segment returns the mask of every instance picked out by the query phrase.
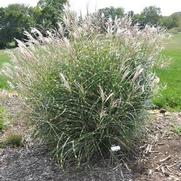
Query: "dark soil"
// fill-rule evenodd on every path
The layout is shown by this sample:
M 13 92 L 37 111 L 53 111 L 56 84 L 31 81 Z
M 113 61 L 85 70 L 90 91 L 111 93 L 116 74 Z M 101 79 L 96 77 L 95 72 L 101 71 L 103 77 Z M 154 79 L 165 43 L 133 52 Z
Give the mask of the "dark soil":
M 112 168 L 96 168 L 77 172 L 72 170 L 68 172 L 62 171 L 48 153 L 46 148 L 42 145 L 38 147 L 32 147 L 28 149 L 22 148 L 24 149 L 7 149 L 1 150 L 0 155 L 1 158 L 0 163 L 0 180 L 3 181 L 60 181 L 96 181 L 100 180 L 111 181 L 124 180 L 128 181 L 130 177 L 129 173 L 123 175 L 121 166 L 120 166 L 113 170 Z
M 181 126 L 181 113 L 161 113 L 158 111 L 151 111 L 152 120 L 147 127 L 148 136 L 147 137 L 140 146 L 136 160 L 124 162 L 122 161 L 116 166 L 110 166 L 110 164 L 100 166 L 101 164 L 89 168 L 85 168 L 80 171 L 69 168 L 67 172 L 62 170 L 51 156 L 46 146 L 39 142 L 31 140 L 30 133 L 31 132 L 26 123 L 26 117 L 23 116 L 22 112 L 24 109 L 22 102 L 16 94 L 0 93 L 0 106 L 4 106 L 9 114 L 12 121 L 4 132 L 0 134 L 0 141 L 2 141 L 6 136 L 10 132 L 22 134 L 24 141 L 24 147 L 12 148 L 8 147 L 4 148 L 0 148 L 0 181 L 78 181 L 138 181 L 181 181 L 181 136 L 177 133 L 175 128 Z

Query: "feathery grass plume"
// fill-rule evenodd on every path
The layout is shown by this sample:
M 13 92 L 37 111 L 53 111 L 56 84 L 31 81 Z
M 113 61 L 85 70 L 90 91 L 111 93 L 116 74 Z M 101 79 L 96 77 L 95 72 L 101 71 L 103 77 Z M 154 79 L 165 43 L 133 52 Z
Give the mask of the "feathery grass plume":
M 4 71 L 15 86 L 20 95 L 25 99 L 27 105 L 31 111 L 30 117 L 35 127 L 35 132 L 49 145 L 57 159 L 63 167 L 66 161 L 72 161 L 76 162 L 78 166 L 82 163 L 89 163 L 92 159 L 109 158 L 112 145 L 120 146 L 121 151 L 127 150 L 131 145 L 134 137 L 136 136 L 144 122 L 147 106 L 146 102 L 152 97 L 156 83 L 156 77 L 152 70 L 157 61 L 159 60 L 161 48 L 161 40 L 164 36 L 164 31 L 158 28 L 147 26 L 141 31 L 137 25 L 133 26 L 128 18 L 109 20 L 105 22 L 105 29 L 98 23 L 94 15 L 88 15 L 80 21 L 74 14 L 66 11 L 64 19 L 64 27 L 60 25 L 60 32 L 48 32 L 45 38 L 38 30 L 34 29 L 32 33 L 25 32 L 29 39 L 27 42 L 18 41 L 19 47 L 11 52 L 14 58 L 13 65 L 7 67 L 7 71 Z M 103 15 L 99 20 L 105 21 Z

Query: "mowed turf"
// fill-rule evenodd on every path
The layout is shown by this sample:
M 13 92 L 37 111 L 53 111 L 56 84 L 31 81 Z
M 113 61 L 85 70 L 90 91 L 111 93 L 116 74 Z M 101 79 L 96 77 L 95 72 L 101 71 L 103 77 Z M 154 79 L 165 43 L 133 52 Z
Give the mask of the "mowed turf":
M 164 89 L 155 97 L 154 102 L 157 106 L 165 108 L 174 111 L 180 111 L 181 109 L 181 33 L 173 35 L 169 40 L 168 40 L 164 43 L 165 47 L 165 49 L 163 52 L 164 55 L 171 58 L 171 61 L 169 67 L 162 69 L 157 69 L 156 72 L 160 79 L 162 85 L 166 85 L 166 88 Z
M 8 53 L 3 52 L 5 51 L 0 50 L 0 70 L 2 68 L 5 63 L 9 62 L 10 59 L 8 55 L 6 54 Z M 4 78 L 1 74 L 0 77 L 0 89 L 4 89 L 8 88 L 7 82 L 5 78 L 5 76 Z

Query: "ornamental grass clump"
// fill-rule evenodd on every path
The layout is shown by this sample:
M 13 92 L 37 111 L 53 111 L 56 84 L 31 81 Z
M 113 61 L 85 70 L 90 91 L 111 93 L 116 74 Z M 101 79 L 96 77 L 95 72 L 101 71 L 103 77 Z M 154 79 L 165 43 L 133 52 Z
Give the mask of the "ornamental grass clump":
M 133 26 L 130 20 L 126 18 L 111 20 L 107 20 L 103 31 L 101 26 L 96 22 L 96 18 L 90 15 L 80 20 L 70 13 L 66 13 L 64 20 L 64 26 L 60 25 L 59 32 L 48 32 L 45 38 L 38 30 L 33 29 L 32 33 L 25 33 L 29 38 L 27 42 L 18 41 L 19 47 L 13 51 L 13 65 L 6 68 L 5 72 L 20 94 L 24 99 L 30 111 L 30 117 L 34 126 L 35 133 L 47 143 L 61 165 L 68 161 L 73 161 L 79 165 L 82 163 L 89 163 L 92 159 L 109 158 L 112 145 L 118 146 L 123 150 L 130 148 L 132 141 L 144 123 L 145 115 L 148 103 L 153 94 L 156 85 L 158 81 L 152 69 L 159 59 L 160 53 L 160 41 L 164 35 L 163 31 L 158 28 L 147 26 L 141 30 L 138 25 Z

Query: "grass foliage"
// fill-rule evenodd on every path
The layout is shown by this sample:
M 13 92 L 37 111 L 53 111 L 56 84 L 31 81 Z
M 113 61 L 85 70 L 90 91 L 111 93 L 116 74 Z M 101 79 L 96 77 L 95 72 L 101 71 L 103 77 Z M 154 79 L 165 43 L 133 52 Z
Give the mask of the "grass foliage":
M 5 147 L 9 146 L 14 147 L 19 147 L 23 145 L 22 136 L 23 135 L 12 133 L 8 135 L 7 135 L 4 141 L 2 142 L 1 143 L 1 147 Z
M 118 19 L 114 21 L 110 20 L 106 23 L 104 29 L 107 31 L 102 31 L 102 25 L 96 24 L 94 17 L 88 16 L 80 22 L 72 13 L 67 13 L 64 19 L 65 27 L 60 26 L 59 32 L 50 33 L 46 33 L 50 36 L 45 37 L 36 29 L 33 34 L 25 33 L 29 36 L 29 41 L 25 43 L 18 41 L 19 45 L 18 49 L 13 51 L 14 63 L 15 66 L 8 66 L 4 72 L 15 85 L 20 94 L 25 100 L 31 111 L 31 118 L 34 125 L 37 135 L 41 136 L 45 142 L 49 144 L 51 149 L 62 166 L 67 161 L 73 160 L 78 165 L 89 162 L 94 158 L 108 158 L 110 154 L 111 145 L 119 145 L 122 150 L 127 150 L 130 146 L 133 139 L 142 125 L 145 117 L 145 110 L 148 105 L 148 100 L 152 98 L 155 86 L 158 82 L 152 70 L 159 57 L 160 51 L 160 40 L 163 36 L 162 31 L 157 28 L 147 26 L 142 31 L 136 26 L 132 26 L 130 21 L 126 18 Z
M 0 70 L 3 66 L 3 65 L 9 62 L 9 57 L 7 53 L 3 53 L 5 52 L 0 50 Z M 9 87 L 8 86 L 6 78 L 4 76 L 0 75 L 0 89 L 4 89 Z
M 181 136 L 181 126 L 175 126 L 173 131 L 178 135 Z

